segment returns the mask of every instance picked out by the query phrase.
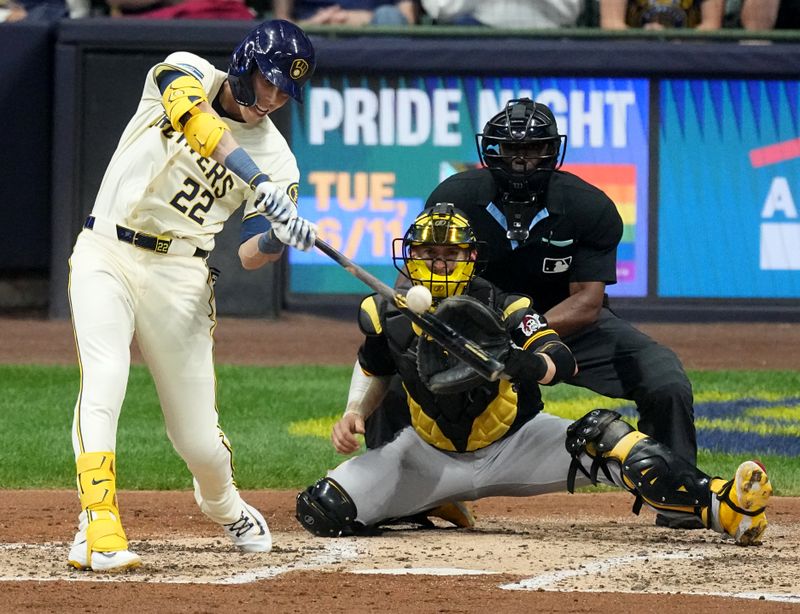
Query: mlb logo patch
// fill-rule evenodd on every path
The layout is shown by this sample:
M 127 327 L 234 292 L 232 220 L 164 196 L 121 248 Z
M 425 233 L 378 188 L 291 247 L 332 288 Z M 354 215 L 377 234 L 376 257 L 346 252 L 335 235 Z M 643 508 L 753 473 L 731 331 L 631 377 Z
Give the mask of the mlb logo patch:
M 544 258 L 543 263 L 543 273 L 562 273 L 568 270 L 571 264 L 572 256 L 561 258 Z

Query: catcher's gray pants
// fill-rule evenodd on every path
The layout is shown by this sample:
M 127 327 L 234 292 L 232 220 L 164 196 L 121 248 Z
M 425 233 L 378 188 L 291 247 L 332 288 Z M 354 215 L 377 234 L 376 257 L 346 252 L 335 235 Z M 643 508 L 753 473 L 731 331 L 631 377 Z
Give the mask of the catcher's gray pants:
M 348 460 L 327 474 L 345 489 L 356 505 L 358 521 L 368 525 L 384 520 L 412 515 L 449 501 L 474 500 L 491 496 L 527 496 L 564 491 L 571 459 L 565 448 L 566 429 L 572 421 L 541 412 L 511 436 L 474 452 L 460 453 L 442 451 L 424 442 L 410 426 L 403 429 L 395 439 L 377 448 L 367 450 L 363 455 Z M 578 472 L 575 485 L 586 485 L 590 481 Z M 583 461 L 588 470 L 591 458 Z
M 578 363 L 579 371 L 576 377 L 565 380 L 567 384 L 583 387 L 608 397 L 629 399 L 636 403 L 640 417 L 638 429 L 664 444 L 695 465 L 697 453 L 692 387 L 678 358 L 673 351 L 655 341 L 607 308 L 603 308 L 596 322 L 575 334 L 563 338 Z M 390 440 L 396 431 L 410 423 L 406 394 L 398 377 L 393 377 L 388 395 L 366 424 L 366 441 L 368 447 L 375 448 Z

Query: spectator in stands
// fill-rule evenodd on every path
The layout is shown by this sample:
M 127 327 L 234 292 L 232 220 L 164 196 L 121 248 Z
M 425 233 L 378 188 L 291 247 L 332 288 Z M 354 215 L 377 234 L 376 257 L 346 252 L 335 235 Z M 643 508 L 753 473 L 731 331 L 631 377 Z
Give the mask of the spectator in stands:
M 138 17 L 154 19 L 233 19 L 248 20 L 256 18 L 256 12 L 248 7 L 244 0 L 107 0 L 103 1 L 91 0 L 66 0 L 70 8 L 70 16 L 74 18 L 85 17 L 92 15 L 109 15 L 113 17 Z
M 778 29 L 800 29 L 800 0 L 780 0 L 780 5 L 775 26 Z
M 585 0 L 494 0 L 490 2 L 483 0 L 421 0 L 422 8 L 435 24 L 488 26 L 498 28 L 520 28 L 543 29 L 576 26 L 584 8 Z
M 418 20 L 418 11 L 414 0 L 323 0 L 274 0 L 273 5 L 275 18 L 284 19 L 305 25 L 344 25 L 353 26 L 376 25 L 387 25 L 394 26 L 415 24 Z
M 605 29 L 616 29 L 639 28 L 658 30 L 668 28 L 693 28 L 699 30 L 716 30 L 722 27 L 724 0 L 599 0 L 600 26 Z
M 141 13 L 149 10 L 156 9 L 172 4 L 177 4 L 182 0 L 174 0 L 173 2 L 156 0 L 66 0 L 71 18 L 83 18 L 93 16 L 112 16 L 117 17 Z
M 24 20 L 29 21 L 57 21 L 68 16 L 68 11 L 64 0 L 8 0 L 4 1 L 0 1 L 0 22 L 15 22 Z
M 724 26 L 728 28 L 742 28 L 746 30 L 770 30 L 775 27 L 781 0 L 726 0 Z

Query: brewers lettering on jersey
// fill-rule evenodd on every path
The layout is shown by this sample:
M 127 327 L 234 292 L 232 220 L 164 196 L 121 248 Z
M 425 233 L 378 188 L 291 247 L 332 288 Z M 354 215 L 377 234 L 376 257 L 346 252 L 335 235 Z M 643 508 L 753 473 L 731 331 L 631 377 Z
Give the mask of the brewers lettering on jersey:
M 124 131 L 106 171 L 90 216 L 86 220 L 71 255 L 69 296 L 81 374 L 80 392 L 75 408 L 72 435 L 81 507 L 77 532 L 68 560 L 76 569 L 96 571 L 116 571 L 140 566 L 141 558 L 129 549 L 116 498 L 116 429 L 129 373 L 131 341 L 134 335 L 155 382 L 169 438 L 193 475 L 195 498 L 201 510 L 244 552 L 270 552 L 272 539 L 263 515 L 243 501 L 234 483 L 231 444 L 218 425 L 212 346 L 216 318 L 213 281 L 206 259 L 224 222 L 243 205 L 240 257 L 243 267 L 254 270 L 281 257 L 285 245 L 310 250 L 317 228 L 296 213 L 299 172 L 293 153 L 268 116 L 292 99 L 303 102 L 303 87 L 315 68 L 314 50 L 303 30 L 286 21 L 268 21 L 255 28 L 232 53 L 227 74 L 193 53 L 175 52 L 148 71 L 139 105 Z

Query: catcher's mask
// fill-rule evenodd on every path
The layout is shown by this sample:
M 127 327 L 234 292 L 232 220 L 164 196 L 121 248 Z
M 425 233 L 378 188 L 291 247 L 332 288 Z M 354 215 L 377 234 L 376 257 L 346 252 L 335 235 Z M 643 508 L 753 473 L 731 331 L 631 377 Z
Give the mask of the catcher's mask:
M 396 268 L 415 285 L 422 285 L 428 288 L 435 300 L 463 294 L 479 268 L 479 244 L 465 216 L 450 203 L 440 203 L 420 213 L 402 238 L 396 238 L 393 242 L 393 260 Z
M 251 31 L 233 52 L 228 69 L 228 78 L 233 96 L 238 103 L 245 106 L 252 106 L 256 100 L 252 79 L 254 73 L 257 68 L 265 79 L 299 102 L 303 103 L 303 87 L 315 70 L 315 52 L 312 44 L 303 30 L 293 23 L 283 20 L 273 20 L 264 22 Z
M 527 98 L 509 100 L 504 109 L 489 120 L 481 133 L 475 135 L 480 161 L 489 168 L 500 189 L 519 198 L 525 198 L 538 192 L 548 181 L 552 171 L 561 167 L 566 150 L 566 135 L 559 134 L 555 118 L 549 107 Z

